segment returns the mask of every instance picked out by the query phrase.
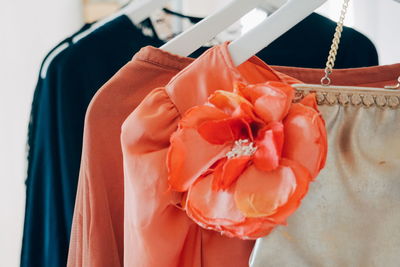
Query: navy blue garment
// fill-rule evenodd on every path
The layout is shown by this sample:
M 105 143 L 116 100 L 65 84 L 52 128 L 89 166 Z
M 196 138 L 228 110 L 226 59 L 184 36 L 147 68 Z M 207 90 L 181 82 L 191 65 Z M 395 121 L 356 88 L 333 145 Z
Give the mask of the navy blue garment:
M 21 258 L 21 266 L 56 267 L 66 266 L 69 241 L 79 171 L 85 113 L 88 105 L 96 91 L 124 65 L 128 62 L 139 49 L 147 45 L 159 46 L 162 42 L 157 39 L 144 36 L 141 30 L 134 26 L 126 16 L 122 16 L 108 23 L 73 45 L 70 37 L 61 44 L 70 43 L 69 47 L 64 50 L 53 59 L 48 69 L 45 79 L 39 78 L 35 92 L 31 115 L 31 120 L 29 130 L 28 176 L 26 182 L 26 209 L 23 242 Z
M 275 65 L 310 68 L 325 68 L 326 62 L 332 41 L 336 26 L 336 22 L 329 19 L 316 13 L 312 14 L 299 23 L 256 55 L 265 60 L 270 65 Z M 343 30 L 338 53 L 336 59 L 335 68 L 351 68 L 364 67 L 378 65 L 378 56 L 377 51 L 373 43 L 365 36 L 359 32 L 349 27 L 344 27 Z
M 88 105 L 96 91 L 120 69 L 143 46 L 150 45 L 158 47 L 164 43 L 158 39 L 144 36 L 141 30 L 134 26 L 126 16 L 121 16 L 98 29 L 75 44 L 69 38 L 60 44 L 69 44 L 69 46 L 54 58 L 49 66 L 45 79 L 39 78 L 35 91 L 31 114 L 28 145 L 29 145 L 26 208 L 23 242 L 21 257 L 21 266 L 56 267 L 66 266 L 68 249 L 80 163 L 85 113 Z M 314 13 L 258 54 L 267 64 L 306 67 L 324 67 L 336 23 Z M 374 45 L 364 36 L 351 28 L 345 28 L 336 66 L 342 68 L 378 65 L 377 55 Z M 201 49 L 192 56 L 196 57 L 206 50 Z

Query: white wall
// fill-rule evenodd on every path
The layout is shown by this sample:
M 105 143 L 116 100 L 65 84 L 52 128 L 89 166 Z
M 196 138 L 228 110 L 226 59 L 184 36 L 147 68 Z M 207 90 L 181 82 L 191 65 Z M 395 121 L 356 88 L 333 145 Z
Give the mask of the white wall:
M 77 30 L 82 24 L 82 12 L 79 0 L 38 0 L 30 1 L 0 0 L 0 217 L 0 266 L 14 267 L 19 265 L 20 250 L 21 242 L 25 200 L 25 189 L 24 180 L 26 175 L 25 150 L 28 121 L 33 90 L 37 79 L 40 64 L 47 51 L 67 35 Z
M 353 10 L 355 27 L 361 31 L 366 33 L 376 45 L 380 58 L 380 64 L 391 64 L 400 62 L 400 3 L 393 0 L 354 0 Z
M 387 64 L 400 63 L 400 51 L 399 47 L 400 39 L 400 34 L 399 30 L 400 26 L 400 22 L 399 18 L 400 14 L 400 3 L 393 0 L 351 0 L 350 3 L 348 13 L 345 22 L 346 25 L 353 27 L 366 35 L 372 40 L 377 48 L 381 65 Z M 342 0 L 330 0 L 322 7 L 318 11 L 336 21 L 339 16 L 342 4 Z

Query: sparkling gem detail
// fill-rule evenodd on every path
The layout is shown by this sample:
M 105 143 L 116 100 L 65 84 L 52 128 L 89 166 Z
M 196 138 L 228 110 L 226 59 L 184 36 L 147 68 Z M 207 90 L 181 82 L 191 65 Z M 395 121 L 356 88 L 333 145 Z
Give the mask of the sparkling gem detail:
M 237 157 L 246 156 L 251 156 L 256 152 L 257 148 L 258 147 L 254 146 L 254 143 L 249 141 L 248 139 L 242 139 L 235 141 L 234 145 L 231 151 L 229 151 L 226 155 L 228 159 L 237 158 Z

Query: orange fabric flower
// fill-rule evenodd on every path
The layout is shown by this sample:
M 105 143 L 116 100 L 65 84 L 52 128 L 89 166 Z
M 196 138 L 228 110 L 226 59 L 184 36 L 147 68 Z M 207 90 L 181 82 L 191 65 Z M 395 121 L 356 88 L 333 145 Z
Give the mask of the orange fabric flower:
M 327 140 L 324 122 L 317 109 L 314 95 L 309 95 L 299 103 L 293 104 L 294 91 L 291 86 L 278 82 L 269 82 L 264 84 L 250 85 L 236 84 L 234 92 L 217 91 L 209 97 L 209 101 L 204 105 L 194 107 L 187 111 L 179 123 L 178 129 L 171 137 L 171 144 L 168 152 L 167 163 L 169 174 L 168 180 L 172 190 L 187 193 L 183 202 L 188 216 L 201 226 L 208 229 L 219 231 L 228 236 L 246 239 L 253 239 L 266 235 L 278 224 L 285 224 L 287 218 L 296 210 L 307 191 L 310 183 L 324 166 L 327 152 Z

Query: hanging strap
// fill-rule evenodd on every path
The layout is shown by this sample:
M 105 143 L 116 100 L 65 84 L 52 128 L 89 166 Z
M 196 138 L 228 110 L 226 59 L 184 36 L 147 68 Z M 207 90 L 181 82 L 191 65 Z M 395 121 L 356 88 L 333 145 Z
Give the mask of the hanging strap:
M 325 86 L 329 86 L 331 84 L 331 80 L 329 76 L 332 74 L 337 54 L 339 47 L 341 36 L 343 29 L 344 19 L 345 19 L 348 8 L 349 2 L 351 0 L 344 0 L 341 11 L 341 14 L 336 27 L 334 36 L 327 60 L 325 70 L 324 69 L 325 74 L 323 78 L 322 76 L 321 83 L 321 85 Z M 400 75 L 397 80 L 397 84 L 385 86 L 385 89 L 400 89 Z
M 341 11 L 341 14 L 336 27 L 334 36 L 326 64 L 325 72 L 325 76 L 321 79 L 321 85 L 327 86 L 331 84 L 331 79 L 328 77 L 332 74 L 337 54 L 339 47 L 341 36 L 343 29 L 344 19 L 345 19 L 348 8 L 349 2 L 351 0 L 344 0 Z

